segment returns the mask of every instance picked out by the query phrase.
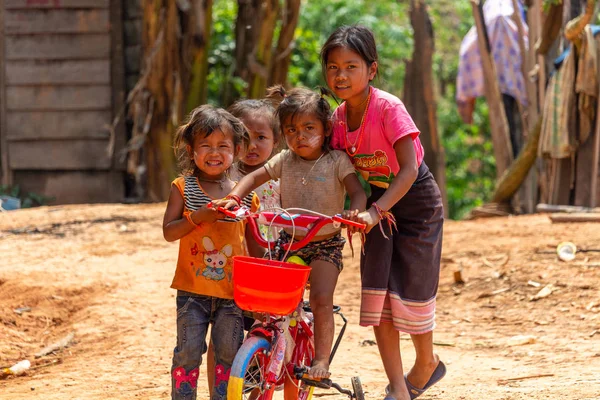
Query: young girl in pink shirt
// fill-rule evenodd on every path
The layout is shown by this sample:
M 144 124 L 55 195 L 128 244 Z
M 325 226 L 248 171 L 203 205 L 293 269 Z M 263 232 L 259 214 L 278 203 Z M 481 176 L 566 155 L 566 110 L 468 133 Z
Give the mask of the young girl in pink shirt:
M 444 376 L 446 368 L 433 351 L 433 330 L 435 326 L 435 302 L 438 285 L 442 242 L 443 209 L 440 191 L 432 175 L 423 161 L 424 152 L 419 137 L 419 131 L 401 101 L 397 97 L 369 85 L 378 72 L 378 58 L 374 36 L 369 29 L 361 26 L 343 26 L 332 33 L 321 50 L 321 59 L 327 84 L 336 96 L 345 101 L 334 111 L 332 146 L 348 153 L 357 171 L 369 185 L 371 192 L 366 211 L 359 214 L 357 218 L 368 224 L 364 254 L 361 258 L 362 295 L 360 325 L 373 326 L 383 364 L 389 381 L 384 400 L 401 400 L 414 399 Z M 404 376 L 400 354 L 399 331 L 410 334 L 416 350 L 416 360 L 412 369 Z

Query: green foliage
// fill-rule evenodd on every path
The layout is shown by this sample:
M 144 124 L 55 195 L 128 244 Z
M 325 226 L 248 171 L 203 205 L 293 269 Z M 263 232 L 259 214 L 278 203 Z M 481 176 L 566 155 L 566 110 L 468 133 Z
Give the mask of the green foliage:
M 296 47 L 292 55 L 292 65 L 289 71 L 289 80 L 292 85 L 303 85 L 307 87 L 314 87 L 325 84 L 322 75 L 319 54 L 321 47 L 332 32 L 341 25 L 361 24 L 373 29 L 377 41 L 379 57 L 379 80 L 374 83 L 384 90 L 397 94 L 401 91 L 404 75 L 403 61 L 409 59 L 412 52 L 412 30 L 407 21 L 408 5 L 394 1 L 362 1 L 330 0 L 328 1 L 309 1 L 303 3 L 299 24 L 296 33 Z M 397 68 L 400 63 L 403 68 Z
M 32 207 L 45 205 L 54 200 L 56 198 L 46 196 L 31 192 L 22 193 L 19 185 L 10 186 L 8 185 L 0 185 L 0 196 L 8 196 L 18 198 L 21 200 L 21 208 L 28 208 Z
M 446 180 L 450 219 L 461 219 L 474 207 L 479 206 L 489 200 L 493 191 L 495 182 L 495 161 L 490 133 L 487 104 L 482 100 L 477 102 L 473 125 L 467 125 L 462 122 L 454 104 L 448 104 L 449 99 L 441 99 L 438 108 L 438 113 L 446 156 Z
M 233 75 L 235 68 L 234 62 L 235 42 L 235 22 L 237 14 L 237 2 L 228 0 L 226 1 L 216 1 L 213 7 L 213 21 L 208 59 L 209 69 L 207 81 L 208 88 L 208 102 L 218 106 L 228 106 L 224 103 L 224 99 L 228 97 L 234 99 L 239 98 L 246 88 L 246 83 L 240 78 Z M 229 89 L 234 93 L 226 93 Z
M 562 4 L 562 0 L 543 0 L 543 11 L 548 11 L 551 5 L 557 5 Z

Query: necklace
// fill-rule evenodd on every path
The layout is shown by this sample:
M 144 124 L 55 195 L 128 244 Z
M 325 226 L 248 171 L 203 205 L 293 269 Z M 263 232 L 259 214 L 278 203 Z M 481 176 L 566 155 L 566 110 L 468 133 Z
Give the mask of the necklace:
M 370 102 L 371 94 L 371 90 L 369 87 L 369 93 L 366 100 L 366 104 L 365 109 L 361 118 L 360 126 L 358 135 L 354 143 L 350 143 L 350 149 L 348 146 L 349 142 L 348 133 L 348 129 L 347 122 L 344 126 L 345 130 L 344 134 L 344 138 L 345 148 L 347 153 L 350 157 L 354 157 L 357 154 L 363 139 L 365 118 L 367 114 Z M 350 105 L 346 104 L 347 108 Z
M 326 153 L 327 152 L 323 152 L 316 161 L 311 168 L 308 173 L 307 173 L 302 177 L 301 181 L 302 185 L 306 186 L 308 183 L 307 179 L 306 178 L 312 171 L 316 165 L 320 160 Z
M 222 178 L 218 180 L 212 180 L 199 177 L 197 177 L 198 180 L 203 182 L 212 183 L 218 183 L 221 190 L 222 189 L 224 188 L 224 184 L 226 180 L 226 177 Z
M 369 100 L 370 95 L 370 91 L 369 89 L 369 93 L 367 97 L 361 103 L 356 106 L 352 106 L 348 103 L 346 104 L 348 108 L 354 109 L 358 109 L 359 108 Z

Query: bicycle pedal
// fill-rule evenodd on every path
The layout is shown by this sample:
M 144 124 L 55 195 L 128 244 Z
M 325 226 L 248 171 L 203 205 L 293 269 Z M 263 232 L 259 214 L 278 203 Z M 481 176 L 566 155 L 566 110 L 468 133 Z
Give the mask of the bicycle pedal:
M 304 378 L 302 378 L 301 381 L 307 385 L 316 387 L 324 389 L 330 389 L 332 386 L 332 382 L 330 379 L 326 378 L 319 380 L 315 380 Z

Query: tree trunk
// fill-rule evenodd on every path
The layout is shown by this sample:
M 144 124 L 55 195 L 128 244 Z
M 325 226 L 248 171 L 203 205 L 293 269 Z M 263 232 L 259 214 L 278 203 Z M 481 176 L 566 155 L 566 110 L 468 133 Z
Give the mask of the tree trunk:
M 478 36 L 478 45 L 480 52 L 484 77 L 485 96 L 489 107 L 489 114 L 492 139 L 496 164 L 496 170 L 497 178 L 500 179 L 505 171 L 508 169 L 513 159 L 507 120 L 500 93 L 494 61 L 491 53 L 482 7 L 479 0 L 471 0 L 472 7 Z
M 208 74 L 208 46 L 212 23 L 212 12 L 213 0 L 193 0 L 194 13 L 189 15 L 191 18 L 190 24 L 191 32 L 189 43 L 189 51 L 192 58 L 191 75 L 189 79 L 190 83 L 188 92 L 186 114 L 194 108 L 201 104 L 205 104 L 207 100 L 207 87 L 206 82 Z
M 274 33 L 280 9 L 279 0 L 263 0 L 258 20 L 262 22 L 254 49 L 248 58 L 247 63 L 250 74 L 248 81 L 248 98 L 260 98 L 264 97 L 271 67 L 273 52 L 273 41 Z
M 280 9 L 279 0 L 238 0 L 238 13 L 235 30 L 236 40 L 235 60 L 236 64 L 234 75 L 243 79 L 248 84 L 246 96 L 250 98 L 259 98 L 264 96 L 271 68 L 273 51 L 272 47 L 275 28 Z M 231 103 L 235 94 L 230 93 L 225 100 L 226 105 Z
M 421 132 L 420 138 L 425 150 L 425 161 L 431 170 L 441 190 L 446 213 L 448 213 L 445 172 L 445 159 L 444 150 L 439 140 L 436 111 L 436 102 L 434 90 L 432 69 L 434 48 L 435 47 L 433 27 L 427 11 L 424 0 L 410 0 L 410 14 L 411 24 L 413 28 L 414 48 L 412 59 L 406 63 L 406 67 L 403 99 L 407 108 Z
M 299 20 L 301 0 L 286 0 L 286 4 L 282 14 L 282 25 L 272 63 L 271 72 L 268 85 L 280 84 L 286 87 L 287 83 L 287 76 L 292 52 L 294 45 L 294 34 Z
M 132 137 L 128 146 L 130 157 L 128 168 L 136 177 L 139 198 L 154 201 L 167 200 L 170 190 L 170 182 L 177 174 L 176 163 L 172 147 L 174 132 L 182 120 L 189 106 L 202 101 L 204 90 L 202 86 L 204 77 L 197 74 L 206 75 L 206 59 L 205 50 L 208 40 L 206 22 L 211 13 L 212 0 L 179 1 L 173 0 L 142 0 L 143 14 L 143 70 L 139 80 L 129 96 L 130 112 L 134 123 Z M 188 98 L 191 80 L 196 85 L 194 95 Z

